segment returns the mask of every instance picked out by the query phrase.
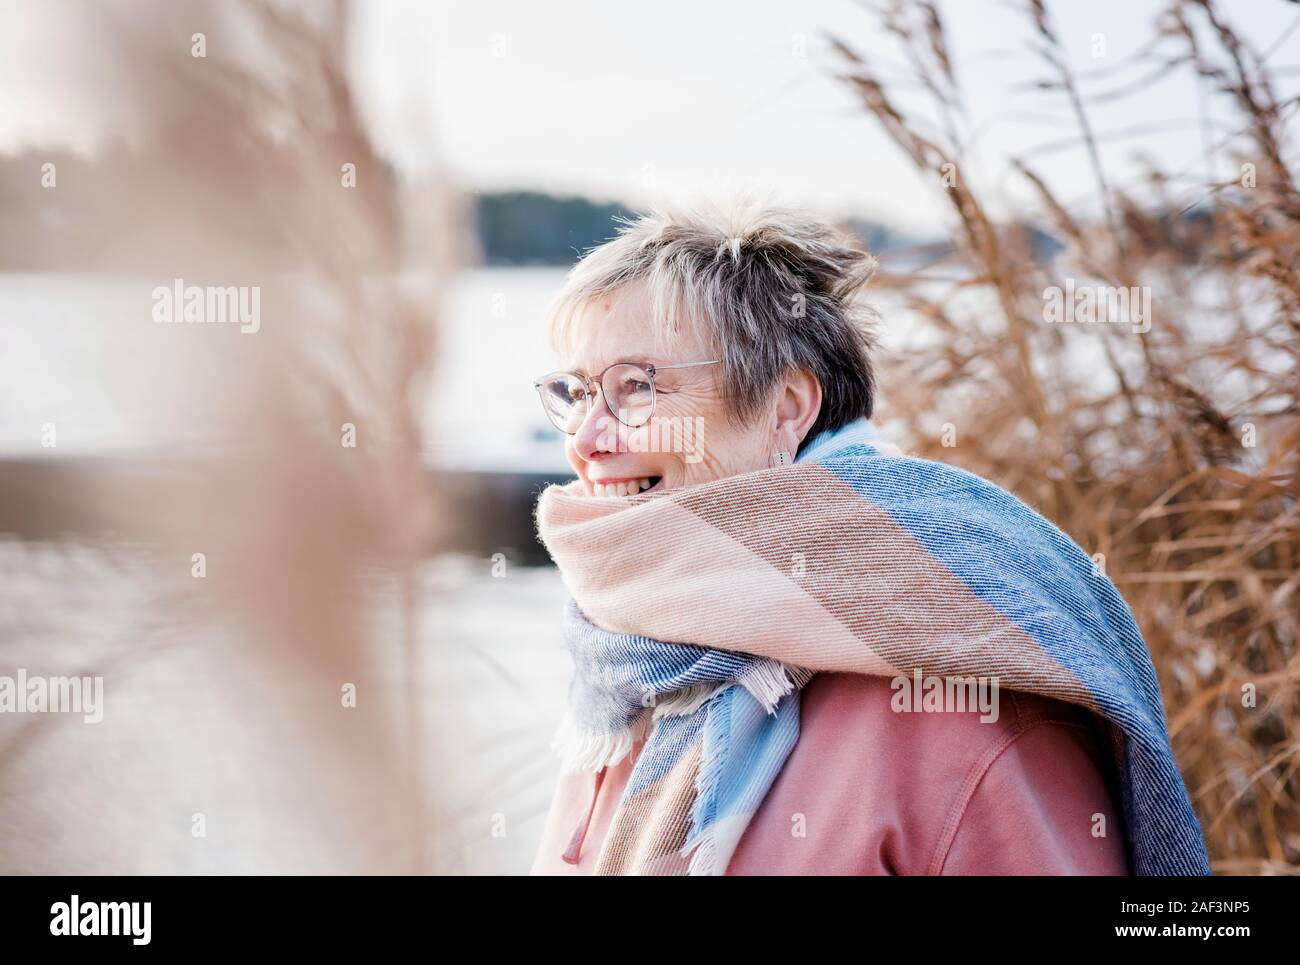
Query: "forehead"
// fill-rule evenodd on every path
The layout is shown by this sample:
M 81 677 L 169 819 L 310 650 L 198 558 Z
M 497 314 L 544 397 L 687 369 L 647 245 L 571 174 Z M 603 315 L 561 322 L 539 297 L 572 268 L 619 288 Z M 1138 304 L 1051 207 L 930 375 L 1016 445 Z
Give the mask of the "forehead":
M 566 329 L 563 344 L 559 347 L 564 368 L 588 374 L 595 374 L 617 361 L 646 361 L 660 363 L 693 360 L 703 348 L 695 327 L 685 322 L 676 333 L 668 332 L 666 319 L 655 317 L 652 295 L 644 282 L 639 281 L 588 299 L 579 307 Z

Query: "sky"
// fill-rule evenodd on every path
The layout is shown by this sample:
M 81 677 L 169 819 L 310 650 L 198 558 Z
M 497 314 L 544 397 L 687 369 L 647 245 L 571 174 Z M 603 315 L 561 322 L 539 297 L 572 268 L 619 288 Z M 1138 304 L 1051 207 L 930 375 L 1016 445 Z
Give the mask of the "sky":
M 924 232 L 938 229 L 948 215 L 942 189 L 916 171 L 835 73 L 842 68 L 825 38 L 831 33 L 865 53 L 880 76 L 906 78 L 902 56 L 865 5 L 841 0 L 786 2 L 670 0 L 652 5 L 584 2 L 491 2 L 428 4 L 391 2 L 367 6 L 358 25 L 357 48 L 377 134 L 394 155 L 419 163 L 432 150 L 465 182 L 486 190 L 526 186 L 643 203 L 755 187 L 795 202 L 872 217 Z M 1010 157 L 1028 156 L 1065 199 L 1096 197 L 1093 172 L 1082 146 L 1060 147 L 1076 129 L 1063 96 L 1026 88 L 1049 73 L 1030 45 L 1034 38 L 1021 4 L 991 0 L 940 3 L 967 103 L 962 137 L 971 144 L 966 167 L 1012 209 L 1031 196 L 1007 165 Z M 1108 178 L 1118 184 L 1140 177 L 1139 151 L 1171 170 L 1205 174 L 1205 138 L 1225 135 L 1231 107 L 1221 98 L 1200 95 L 1187 70 L 1149 79 L 1136 95 L 1089 110 Z M 1107 91 L 1149 74 L 1154 60 L 1134 56 L 1148 39 L 1166 0 L 1091 0 L 1049 5 L 1072 68 L 1084 78 L 1086 90 Z M 1279 95 L 1300 93 L 1300 29 L 1280 38 L 1300 20 L 1300 7 L 1277 0 L 1230 3 L 1231 21 L 1277 66 L 1292 68 Z M 411 138 L 410 116 L 434 116 L 430 139 Z M 921 103 L 914 85 L 899 88 L 903 103 Z M 1228 173 L 1229 158 L 1219 157 L 1217 176 Z
M 590 0 L 433 2 L 373 0 L 352 7 L 351 75 L 380 151 L 411 172 L 439 163 L 467 190 L 538 189 L 637 205 L 753 190 L 829 213 L 873 218 L 919 235 L 941 232 L 950 219 L 942 185 L 916 171 L 835 73 L 842 67 L 825 38 L 833 33 L 861 52 L 883 79 L 897 78 L 899 102 L 935 117 L 907 76 L 903 56 L 865 5 L 844 0 L 667 0 L 651 5 Z M 1013 157 L 1028 158 L 1058 194 L 1087 214 L 1099 195 L 1086 151 L 1071 139 L 1076 129 L 1064 97 L 1031 86 L 1048 75 L 1021 4 L 1002 0 L 941 1 L 965 106 L 956 123 L 965 144 L 960 173 L 984 187 L 1001 214 L 1032 206 L 1032 194 L 1008 164 Z M 1225 150 L 1208 160 L 1206 147 L 1230 134 L 1231 108 L 1223 96 L 1201 93 L 1186 68 L 1151 77 L 1153 58 L 1137 56 L 1167 0 L 1089 0 L 1048 3 L 1068 59 L 1086 91 L 1103 92 L 1143 78 L 1135 95 L 1088 108 L 1107 179 L 1115 185 L 1135 184 L 1141 176 L 1140 154 L 1193 182 L 1234 172 L 1238 164 Z M 103 136 L 139 120 L 100 82 L 93 65 L 113 49 L 107 38 L 91 35 L 69 0 L 0 0 L 0 151 L 58 144 L 90 149 Z M 1224 5 L 1233 24 L 1280 69 L 1280 96 L 1300 94 L 1300 7 L 1282 0 L 1243 0 Z

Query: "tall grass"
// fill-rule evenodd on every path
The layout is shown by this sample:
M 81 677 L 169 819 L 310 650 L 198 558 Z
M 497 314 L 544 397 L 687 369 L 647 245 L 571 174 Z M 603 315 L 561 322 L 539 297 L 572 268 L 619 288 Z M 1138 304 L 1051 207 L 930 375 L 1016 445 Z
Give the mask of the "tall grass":
M 159 562 L 154 606 L 169 651 L 206 651 L 219 667 L 274 685 L 273 699 L 247 700 L 244 715 L 265 730 L 264 746 L 242 763 L 241 779 L 256 789 L 308 761 L 317 796 L 293 821 L 364 830 L 368 842 L 323 840 L 295 866 L 421 872 L 431 870 L 427 792 L 430 772 L 419 715 L 424 699 L 416 569 L 433 538 L 438 508 L 430 504 L 422 461 L 424 407 L 436 354 L 435 296 L 451 270 L 454 193 L 436 170 L 403 178 L 375 150 L 348 74 L 349 7 L 341 1 L 300 6 L 265 0 L 116 2 L 63 7 L 68 34 L 93 33 L 99 81 L 132 109 L 133 126 L 62 177 L 95 264 L 116 265 L 142 307 L 124 324 L 191 347 L 185 394 L 205 401 L 177 432 L 185 442 L 183 485 L 151 477 L 109 506 L 118 534 Z M 255 335 L 194 326 L 173 332 L 150 321 L 150 290 L 182 275 L 188 284 L 257 287 L 265 314 Z M 105 778 L 98 810 L 129 815 L 150 747 Z M 108 692 L 126 694 L 162 649 L 129 638 L 107 675 Z M 239 815 L 242 788 L 218 785 L 219 769 L 194 763 L 173 785 L 201 784 L 206 809 Z M 40 720 L 0 748 L 0 772 L 6 773 L 35 742 L 58 733 Z M 51 870 L 41 849 L 24 846 L 18 834 L 0 861 L 8 869 Z M 156 363 L 119 355 L 103 360 L 105 372 L 148 380 Z M 200 708 L 223 686 L 210 677 L 172 681 Z M 194 740 L 195 720 L 184 714 L 154 722 L 160 732 Z M 71 782 L 65 753 L 41 773 L 50 790 Z M 178 848 L 166 870 L 203 868 L 201 852 Z M 112 612 L 102 603 L 79 616 L 85 637 Z M 258 870 L 274 860 L 251 848 L 238 859 Z M 91 479 L 77 495 L 88 503 L 108 502 Z M 293 808 L 281 797 L 268 806 L 271 823 Z M 34 827 L 41 817 L 27 808 L 13 827 Z M 201 581 L 191 570 L 191 553 L 206 560 Z M 352 707 L 343 702 L 347 686 L 361 695 Z M 158 408 L 190 410 L 159 396 Z M 276 737 L 292 726 L 298 745 Z M 179 454 L 151 450 L 161 463 Z
M 1123 188 L 1109 179 L 1089 117 L 1092 89 L 1071 71 L 1049 9 L 1036 0 L 1024 4 L 1027 33 L 1042 69 L 1028 80 L 1072 117 L 1095 183 L 1086 211 L 1057 197 L 1040 171 L 1023 159 L 1015 166 L 1041 202 L 1029 218 L 1062 246 L 1053 258 L 1037 257 L 1029 223 L 994 217 L 994 204 L 963 176 L 968 156 L 958 58 L 934 3 L 878 3 L 873 10 L 906 54 L 909 77 L 884 76 L 848 37 L 831 37 L 847 83 L 879 124 L 952 205 L 952 252 L 919 272 L 877 276 L 929 323 L 924 337 L 889 361 L 881 414 L 918 454 L 958 464 L 1013 490 L 1076 538 L 1123 591 L 1145 635 L 1163 690 L 1175 753 L 1203 824 L 1216 874 L 1300 873 L 1300 714 L 1296 590 L 1300 582 L 1300 416 L 1296 364 L 1300 349 L 1300 201 L 1285 128 L 1298 99 L 1278 99 L 1267 52 L 1254 51 L 1211 0 L 1176 0 L 1164 11 L 1138 57 L 1122 69 L 1189 70 L 1206 93 L 1233 104 L 1232 135 L 1210 145 L 1234 176 L 1222 182 L 1196 182 L 1152 164 L 1142 184 Z M 1045 291 L 1068 281 L 1078 286 L 1147 287 L 1151 294 L 1151 329 L 1119 324 L 1053 324 L 1044 319 Z M 926 106 L 905 111 L 896 92 L 904 86 L 926 92 Z M 1105 97 L 1123 97 L 1141 82 L 1110 82 Z

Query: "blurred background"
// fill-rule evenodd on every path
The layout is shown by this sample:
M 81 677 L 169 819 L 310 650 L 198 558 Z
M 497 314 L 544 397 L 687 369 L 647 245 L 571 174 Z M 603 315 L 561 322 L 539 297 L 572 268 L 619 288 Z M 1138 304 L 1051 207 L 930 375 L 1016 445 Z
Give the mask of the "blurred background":
M 0 674 L 101 675 L 105 717 L 0 712 L 0 873 L 526 873 L 559 770 L 547 746 L 565 698 L 569 664 L 558 633 L 564 590 L 532 532 L 539 488 L 568 477 L 561 439 L 543 417 L 531 380 L 554 367 L 542 318 L 575 258 L 652 204 L 756 192 L 818 211 L 882 258 L 867 297 L 881 317 L 879 428 L 909 453 L 958 464 L 1008 487 L 1079 540 L 1130 600 L 1159 670 L 1174 746 L 1220 874 L 1292 874 L 1300 870 L 1300 726 L 1298 722 L 1300 199 L 1296 184 L 1300 6 L 1285 1 L 1115 0 L 1085 4 L 876 2 L 598 4 L 105 0 L 3 0 L 0 26 Z M 1150 325 L 1052 324 L 1044 293 L 1066 285 L 1148 288 Z M 186 323 L 178 286 L 243 293 L 244 323 Z

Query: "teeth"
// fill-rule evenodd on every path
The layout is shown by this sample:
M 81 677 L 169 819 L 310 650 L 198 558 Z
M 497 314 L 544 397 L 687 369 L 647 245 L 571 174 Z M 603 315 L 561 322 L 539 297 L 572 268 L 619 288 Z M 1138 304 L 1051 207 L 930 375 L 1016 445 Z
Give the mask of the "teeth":
M 637 494 L 643 490 L 649 489 L 652 484 L 650 477 L 644 477 L 639 479 L 624 482 L 606 483 L 596 482 L 592 483 L 593 494 L 598 497 L 623 497 Z

